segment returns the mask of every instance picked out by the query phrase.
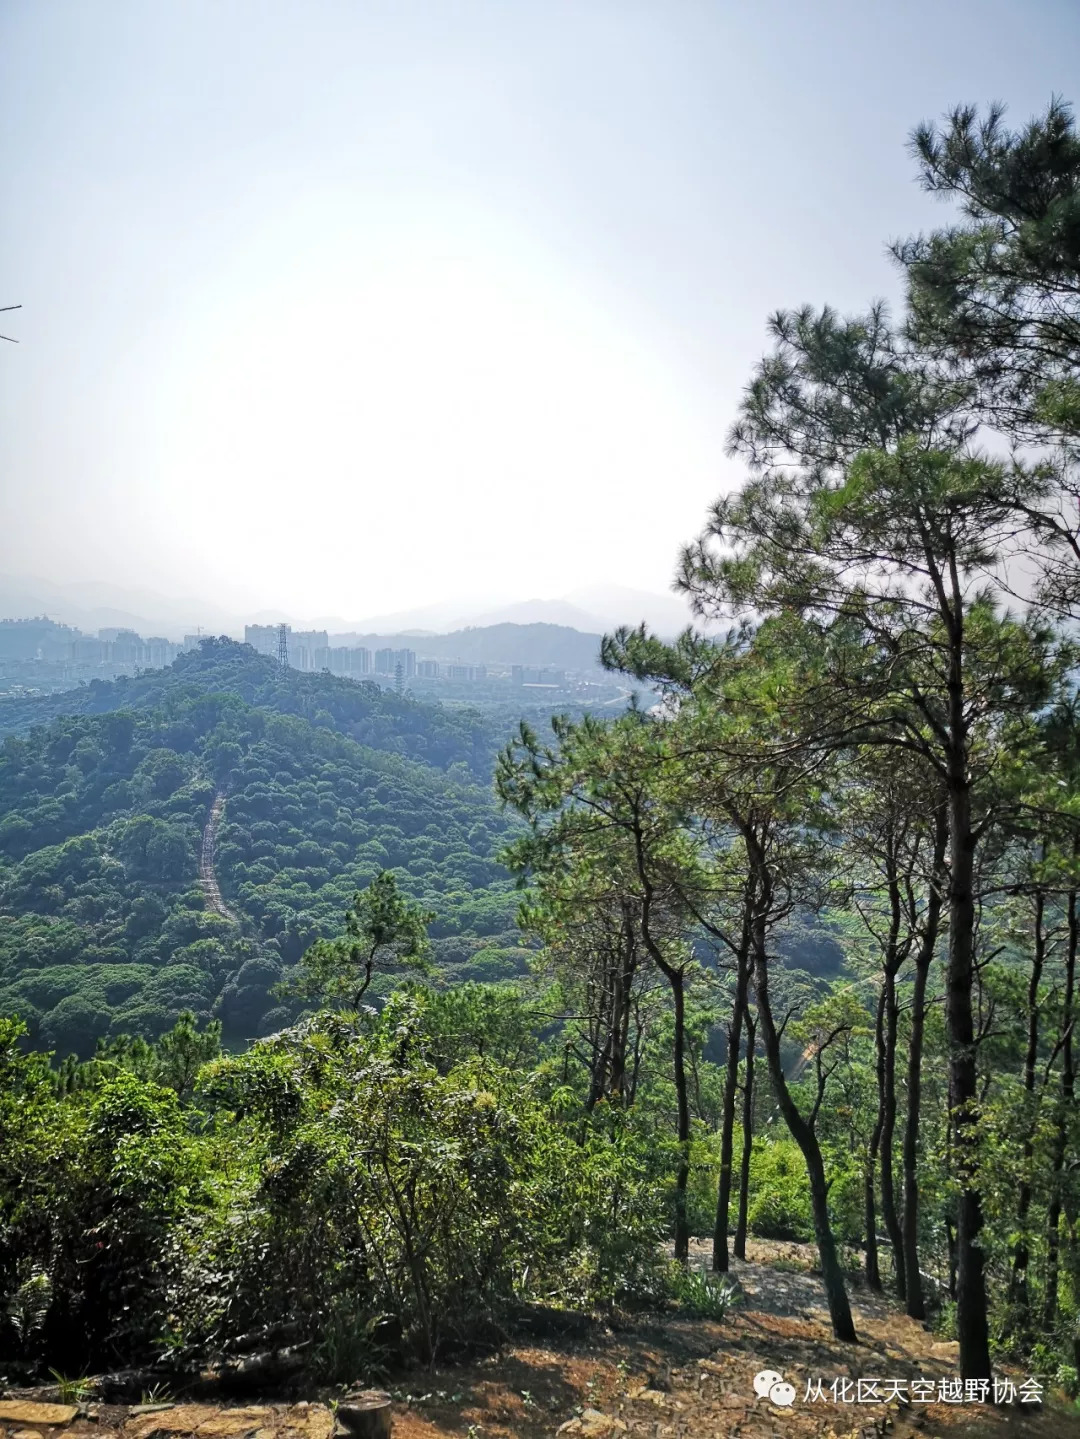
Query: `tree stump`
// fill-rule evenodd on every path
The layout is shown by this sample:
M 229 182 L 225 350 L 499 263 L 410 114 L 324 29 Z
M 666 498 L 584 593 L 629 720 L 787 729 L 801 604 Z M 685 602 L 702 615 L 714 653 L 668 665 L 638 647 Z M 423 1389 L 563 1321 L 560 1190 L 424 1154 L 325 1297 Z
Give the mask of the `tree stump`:
M 390 1439 L 392 1422 L 392 1403 L 390 1395 L 384 1391 L 366 1390 L 356 1394 L 347 1396 L 337 1406 L 337 1420 L 356 1439 Z

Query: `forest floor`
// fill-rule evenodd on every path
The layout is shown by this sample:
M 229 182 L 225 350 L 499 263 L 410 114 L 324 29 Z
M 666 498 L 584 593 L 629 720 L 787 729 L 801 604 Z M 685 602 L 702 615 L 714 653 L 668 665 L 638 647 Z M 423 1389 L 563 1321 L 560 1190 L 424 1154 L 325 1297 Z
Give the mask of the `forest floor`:
M 408 1370 L 384 1381 L 394 1397 L 393 1439 L 551 1439 L 632 1439 L 879 1439 L 1067 1439 L 1080 1435 L 1080 1408 L 1049 1392 L 1041 1404 L 988 1405 L 940 1402 L 940 1384 L 957 1376 L 956 1347 L 905 1316 L 894 1301 L 859 1287 L 851 1293 L 859 1344 L 840 1344 L 831 1335 L 820 1278 L 813 1273 L 810 1246 L 750 1241 L 748 1262 L 734 1261 L 732 1275 L 742 1295 L 722 1322 L 683 1318 L 624 1321 L 617 1327 L 594 1326 L 570 1339 L 508 1344 L 487 1359 Z M 0 1439 L 185 1439 L 331 1439 L 333 1410 L 313 1392 L 309 1404 L 254 1403 L 243 1408 L 182 1402 L 130 1408 L 89 1404 L 48 1425 L 36 1421 L 29 1409 L 17 1416 L 0 1403 Z M 879 1396 L 898 1383 L 922 1382 L 926 1400 L 857 1403 L 834 1397 L 833 1380 L 855 1389 L 860 1381 L 879 1380 Z M 795 1390 L 794 1402 L 785 1407 L 755 1393 L 754 1376 L 766 1368 L 780 1374 Z M 821 1379 L 822 1397 L 807 1398 L 807 1385 Z M 699 1242 L 690 1257 L 700 1264 L 707 1256 L 707 1247 Z M 1025 1373 L 1002 1371 L 1020 1389 Z

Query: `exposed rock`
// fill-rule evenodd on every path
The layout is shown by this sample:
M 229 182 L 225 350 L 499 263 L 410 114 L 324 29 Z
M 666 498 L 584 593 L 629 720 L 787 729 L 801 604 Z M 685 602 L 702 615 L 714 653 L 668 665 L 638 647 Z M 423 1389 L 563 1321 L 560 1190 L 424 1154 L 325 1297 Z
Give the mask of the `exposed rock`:
M 643 1386 L 631 1392 L 630 1397 L 633 1399 L 656 1404 L 662 1404 L 666 1402 L 668 1396 L 664 1393 L 648 1386 Z
M 78 1409 L 77 1405 L 57 1403 L 40 1403 L 23 1400 L 0 1400 L 0 1421 L 18 1424 L 63 1425 L 70 1423 L 77 1415 Z
M 226 1439 L 230 1436 L 253 1434 L 260 1428 L 266 1427 L 268 1417 L 272 1417 L 272 1410 L 266 1406 L 254 1406 L 243 1408 L 225 1408 L 199 1426 L 197 1432 L 201 1439 Z
M 128 1439 L 151 1439 L 155 1435 L 193 1434 L 218 1414 L 220 1406 L 193 1403 L 172 1406 L 168 1409 L 147 1415 L 124 1427 Z M 249 1427 L 253 1429 L 259 1426 L 257 1422 Z
M 586 1408 L 581 1415 L 566 1422 L 558 1428 L 557 1433 L 572 1436 L 581 1436 L 581 1439 L 603 1439 L 608 1436 L 627 1432 L 627 1425 L 618 1418 L 604 1414 L 596 1409 Z
M 321 1405 L 314 1405 L 304 1402 L 291 1407 L 286 1413 L 284 1421 L 287 1428 L 306 1436 L 310 1439 L 329 1439 L 334 1429 L 334 1420 L 328 1409 Z

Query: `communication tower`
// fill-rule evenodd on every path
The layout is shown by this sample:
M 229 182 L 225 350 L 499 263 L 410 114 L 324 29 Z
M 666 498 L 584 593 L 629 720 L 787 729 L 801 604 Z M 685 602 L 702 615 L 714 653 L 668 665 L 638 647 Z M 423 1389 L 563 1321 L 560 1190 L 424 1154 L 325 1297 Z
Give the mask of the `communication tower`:
M 287 624 L 281 623 L 278 627 L 278 661 L 279 665 L 282 670 L 287 670 L 289 662 L 288 657 Z

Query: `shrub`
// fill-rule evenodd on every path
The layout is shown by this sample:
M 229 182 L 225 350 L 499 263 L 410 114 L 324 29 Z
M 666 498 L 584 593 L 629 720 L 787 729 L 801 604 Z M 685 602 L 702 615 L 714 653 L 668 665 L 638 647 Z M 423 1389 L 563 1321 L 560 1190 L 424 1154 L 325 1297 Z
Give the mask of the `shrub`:
M 234 1195 L 216 1241 L 199 1243 L 218 1254 L 218 1272 L 204 1283 L 186 1319 L 191 1342 L 206 1342 L 227 1329 L 288 1320 L 313 1338 L 324 1336 L 324 1316 L 335 1315 L 335 1352 L 350 1352 L 381 1316 L 392 1316 L 406 1343 L 429 1358 L 442 1343 L 466 1339 L 504 1304 L 527 1297 L 558 1303 L 607 1301 L 646 1286 L 655 1269 L 663 1221 L 663 1192 L 650 1173 L 647 1147 L 622 1124 L 602 1117 L 581 1135 L 578 1123 L 565 1122 L 520 1074 L 472 1056 L 441 1073 L 428 1059 L 422 999 L 399 996 L 359 1034 L 339 1016 L 324 1016 L 300 1030 L 257 1045 L 243 1057 L 219 1061 L 203 1071 L 202 1102 L 218 1105 L 222 1140 L 236 1154 L 244 1141 L 255 1159 L 248 1181 Z M 207 1306 L 206 1291 L 228 1298 Z
M 804 1241 L 814 1238 L 809 1189 L 805 1166 L 800 1151 L 793 1140 L 784 1138 L 754 1139 L 751 1159 L 748 1226 L 753 1233 L 765 1238 Z

